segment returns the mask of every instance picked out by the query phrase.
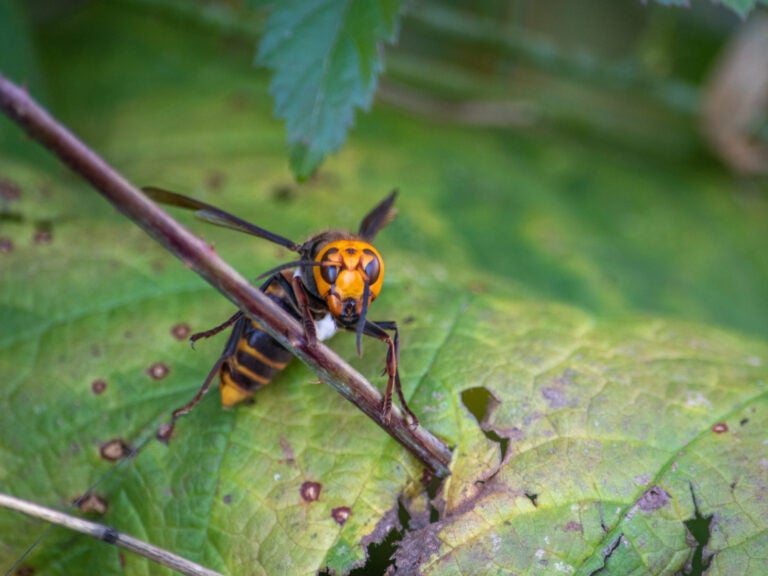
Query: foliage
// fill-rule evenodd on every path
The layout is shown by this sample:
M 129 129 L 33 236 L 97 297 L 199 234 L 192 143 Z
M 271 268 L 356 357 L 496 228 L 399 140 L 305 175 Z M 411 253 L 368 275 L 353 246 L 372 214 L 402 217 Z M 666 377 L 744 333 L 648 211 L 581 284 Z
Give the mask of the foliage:
M 298 178 L 305 179 L 317 168 L 325 155 L 341 146 L 352 123 L 355 108 L 369 108 L 383 65 L 383 52 L 381 42 L 394 42 L 400 8 L 400 0 L 380 0 L 363 2 L 327 0 L 309 3 L 297 0 L 275 4 L 270 14 L 259 48 L 259 62 L 275 70 L 270 89 L 275 99 L 276 114 L 286 120 L 291 153 L 291 165 Z
M 226 303 L 59 166 L 40 162 L 31 144 L 14 138 L 16 128 L 0 118 L 1 213 L 0 296 L 0 484 L 6 492 L 62 508 L 107 473 L 97 492 L 109 505 L 103 522 L 212 567 L 233 573 L 312 573 L 327 567 L 343 573 L 366 562 L 367 544 L 389 537 L 399 570 L 429 573 L 589 574 L 604 565 L 606 573 L 685 573 L 697 563 L 720 575 L 766 572 L 766 519 L 762 433 L 766 425 L 766 323 L 765 199 L 699 156 L 673 156 L 671 161 L 601 141 L 547 132 L 480 131 L 421 120 L 381 106 L 365 118 L 348 148 L 301 187 L 282 166 L 282 127 L 271 121 L 266 79 L 242 74 L 251 46 L 229 44 L 125 5 L 95 3 L 66 20 L 39 30 L 38 48 L 52 110 L 137 184 L 157 184 L 197 196 L 296 240 L 325 226 L 350 226 L 392 187 L 400 187 L 399 218 L 379 237 L 388 277 L 371 313 L 402 324 L 404 387 L 421 422 L 456 447 L 453 475 L 442 487 L 424 490 L 420 468 L 402 449 L 300 365 L 293 365 L 250 405 L 223 412 L 214 394 L 180 423 L 169 447 L 152 441 L 138 457 L 115 469 L 98 453 L 103 443 L 119 437 L 134 446 L 195 392 L 224 341 L 199 342 L 195 352 L 175 333 L 211 327 L 232 312 Z M 23 564 L 39 573 L 164 573 L 159 568 L 104 544 L 54 530 Z M 239 269 L 254 276 L 289 257 L 271 245 L 184 219 Z M 42 530 L 39 524 L 4 511 L 0 513 L 0 559 L 7 568 Z M 380 386 L 383 351 L 377 342 L 365 342 L 363 359 L 355 360 L 354 339 L 341 336 L 331 344 Z M 322 483 L 319 501 L 301 498 L 304 482 Z M 332 512 L 347 505 L 352 513 L 342 526 Z M 171 369 L 161 380 L 151 376 L 159 363 Z
M 766 0 L 719 0 L 715 3 L 720 3 L 734 11 L 742 17 L 745 17 L 760 4 L 766 4 Z M 681 6 L 686 7 L 690 7 L 690 0 L 656 0 L 659 4 Z

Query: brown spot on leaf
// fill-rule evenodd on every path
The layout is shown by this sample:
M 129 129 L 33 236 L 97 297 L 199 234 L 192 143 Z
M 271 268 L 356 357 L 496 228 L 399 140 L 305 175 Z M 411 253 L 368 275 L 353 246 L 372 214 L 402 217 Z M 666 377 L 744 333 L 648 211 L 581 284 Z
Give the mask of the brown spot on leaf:
M 117 438 L 104 443 L 100 448 L 100 455 L 102 459 L 109 461 L 116 461 L 120 460 L 131 453 L 129 447 L 122 438 Z
M 284 437 L 280 437 L 279 441 L 282 452 L 284 457 L 282 461 L 288 464 L 294 464 L 295 460 L 294 452 L 292 447 L 290 443 Z
M 231 504 L 232 499 L 232 495 L 230 494 L 225 494 L 222 499 L 223 503 L 227 505 Z
M 107 387 L 107 382 L 102 379 L 98 379 L 91 382 L 91 387 L 93 394 L 97 395 L 101 395 L 105 391 Z
M 157 362 L 152 365 L 147 369 L 147 373 L 152 379 L 156 380 L 160 380 L 164 378 L 168 375 L 170 371 L 169 367 L 165 364 L 161 362 Z
M 177 340 L 185 340 L 189 337 L 191 330 L 189 324 L 185 323 L 178 323 L 172 327 L 171 332 L 172 336 Z
M 38 245 L 48 244 L 51 243 L 53 237 L 52 234 L 52 229 L 49 227 L 40 227 L 35 229 L 33 236 L 33 242 Z
M 671 498 L 669 494 L 659 486 L 654 486 L 645 491 L 645 493 L 638 499 L 638 507 L 644 512 L 651 512 L 657 510 L 667 504 Z
M 213 191 L 217 191 L 222 188 L 226 181 L 226 176 L 223 171 L 215 170 L 211 170 L 207 175 L 205 181 L 206 188 Z
M 305 481 L 301 486 L 300 490 L 301 498 L 306 502 L 316 502 L 319 498 L 322 486 L 320 483 L 316 482 L 309 481 Z
M 0 199 L 6 201 L 14 201 L 19 199 L 21 195 L 21 189 L 19 185 L 12 181 L 8 179 L 0 179 Z
M 723 422 L 719 422 L 712 426 L 712 431 L 717 434 L 728 433 L 729 429 L 727 424 Z
M 156 438 L 160 441 L 167 444 L 171 437 L 174 429 L 174 425 L 170 423 L 165 423 L 161 425 L 156 434 Z
M 9 253 L 13 251 L 14 246 L 13 241 L 9 238 L 4 237 L 0 237 L 0 253 Z
M 286 184 L 274 186 L 271 192 L 273 199 L 278 202 L 288 203 L 294 200 L 298 197 L 298 191 L 293 185 Z
M 228 98 L 230 107 L 237 112 L 241 111 L 247 108 L 250 99 L 249 96 L 241 92 L 235 92 L 230 94 Z
M 35 570 L 33 567 L 29 566 L 22 566 L 17 569 L 14 573 L 15 576 L 32 576 L 35 574 Z
M 542 395 L 551 409 L 557 409 L 568 406 L 568 400 L 566 394 L 561 388 L 555 387 L 542 387 L 541 390 Z
M 361 541 L 362 546 L 368 551 L 368 556 L 370 561 L 372 552 L 371 545 L 380 545 L 394 533 L 401 531 L 403 527 L 401 522 L 400 515 L 402 504 L 396 503 L 393 507 L 389 509 L 379 521 L 372 532 L 364 536 Z M 402 512 L 406 518 L 409 516 L 407 509 L 403 508 Z
M 581 523 L 574 521 L 570 521 L 564 526 L 563 530 L 567 532 L 581 532 L 583 531 L 583 527 Z
M 105 514 L 108 508 L 108 502 L 101 497 L 91 492 L 84 496 L 77 499 L 76 504 L 78 508 L 81 512 L 86 514 L 91 513 L 99 515 Z
M 331 515 L 336 522 L 341 526 L 345 524 L 351 514 L 351 508 L 345 506 L 341 506 L 343 507 L 338 507 L 331 510 Z

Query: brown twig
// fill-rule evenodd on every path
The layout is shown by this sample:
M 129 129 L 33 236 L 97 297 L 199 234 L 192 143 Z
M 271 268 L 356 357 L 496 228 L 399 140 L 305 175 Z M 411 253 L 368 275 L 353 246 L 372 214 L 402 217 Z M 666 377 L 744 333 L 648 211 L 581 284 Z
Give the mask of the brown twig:
M 380 392 L 331 350 L 322 344 L 308 345 L 300 325 L 262 293 L 252 286 L 204 243 L 187 230 L 151 201 L 36 103 L 27 93 L 0 74 L 0 108 L 32 137 L 58 156 L 120 210 L 184 263 L 201 276 L 251 318 L 257 319 L 272 336 L 314 370 L 322 379 L 355 405 L 413 454 L 438 477 L 448 476 L 451 453 L 445 444 L 420 426 L 411 429 L 399 410 L 393 409 L 390 423 L 385 423 L 380 410 L 382 398 Z
M 220 574 L 155 546 L 106 526 L 63 513 L 40 505 L 4 494 L 0 494 L 0 507 L 10 509 L 83 534 L 130 551 L 185 575 L 194 576 L 220 576 Z

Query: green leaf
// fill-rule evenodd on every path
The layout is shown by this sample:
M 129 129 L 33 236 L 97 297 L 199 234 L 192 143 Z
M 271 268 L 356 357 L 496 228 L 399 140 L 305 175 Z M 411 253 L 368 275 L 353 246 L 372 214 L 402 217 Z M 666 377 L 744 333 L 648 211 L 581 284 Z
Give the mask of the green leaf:
M 169 447 L 151 441 L 137 459 L 115 469 L 98 454 L 103 443 L 119 437 L 135 445 L 194 394 L 224 345 L 225 334 L 191 348 L 172 334 L 181 323 L 202 331 L 233 313 L 226 301 L 164 252 L 65 169 L 30 161 L 31 142 L 0 148 L 0 180 L 21 192 L 0 196 L 0 388 L 0 488 L 15 495 L 62 509 L 106 473 L 96 491 L 108 504 L 106 515 L 89 517 L 228 573 L 314 573 L 329 566 L 342 574 L 365 562 L 367 541 L 379 541 L 399 519 L 404 523 L 397 567 L 433 574 L 505 572 L 532 574 L 590 573 L 606 563 L 606 573 L 673 573 L 716 551 L 710 572 L 724 574 L 766 573 L 765 449 L 768 315 L 763 288 L 768 281 L 766 199 L 706 163 L 666 162 L 590 141 L 444 126 L 385 109 L 365 117 L 356 141 L 307 185 L 296 186 L 283 164 L 281 129 L 270 122 L 265 83 L 246 78 L 231 45 L 120 3 L 90 3 L 76 16 L 36 32 L 47 79 L 57 89 L 53 110 L 135 183 L 161 185 L 201 198 L 296 240 L 327 227 L 350 227 L 394 186 L 399 186 L 398 217 L 376 240 L 387 264 L 384 290 L 370 311 L 378 319 L 400 322 L 403 382 L 410 404 L 425 425 L 456 448 L 450 481 L 426 494 L 420 467 L 405 451 L 297 362 L 250 404 L 223 411 L 215 392 L 181 422 Z M 44 538 L 22 565 L 41 574 L 161 574 L 169 572 L 114 547 L 57 529 Z M 178 216 L 250 278 L 291 257 L 270 244 Z M 40 523 L 0 509 L 0 559 L 5 569 L 45 530 Z M 368 340 L 358 360 L 353 335 L 338 335 L 330 344 L 380 387 L 384 349 Z M 308 504 L 300 495 L 303 482 L 321 482 L 320 500 Z M 702 544 L 687 534 L 698 518 L 709 538 Z M 146 371 L 159 362 L 171 370 L 157 381 Z M 349 505 L 348 521 L 340 527 L 332 511 Z
M 2 329 L 0 333 L 0 404 L 8 413 L 4 419 L 0 463 L 4 491 L 59 507 L 73 500 L 111 467 L 99 456 L 101 447 L 116 438 L 133 447 L 152 434 L 173 409 L 191 398 L 225 342 L 199 342 L 194 352 L 179 331 L 211 327 L 232 312 L 227 303 L 166 255 L 145 235 L 91 195 L 76 196 L 74 188 L 56 185 L 45 194 L 39 190 L 46 177 L 6 162 L 7 175 L 22 192 L 13 205 L 21 220 L 3 232 L 12 246 L 3 256 Z M 223 412 L 215 393 L 179 425 L 169 448 L 153 441 L 134 461 L 116 470 L 96 490 L 109 506 L 104 522 L 206 565 L 233 573 L 249 573 L 257 566 L 266 573 L 311 573 L 330 563 L 344 570 L 364 558 L 360 543 L 408 483 L 418 483 L 422 470 L 402 448 L 328 387 L 312 382 L 317 378 L 301 366 L 292 366 L 251 405 Z M 103 574 L 120 571 L 117 550 L 82 538 L 72 545 L 70 535 L 51 536 L 29 561 L 39 574 L 76 573 L 85 565 L 98 566 Z M 4 559 L 18 556 L 36 531 L 30 522 L 28 530 L 16 529 L 21 519 L 1 513 Z M 242 249 L 256 272 L 268 268 L 272 246 L 251 242 Z M 378 383 L 384 348 L 368 342 L 363 369 Z M 125 571 L 141 574 L 152 571 L 144 561 L 128 555 Z M 317 482 L 321 493 L 317 502 L 301 497 L 304 483 Z M 48 221 L 50 238 L 35 240 L 35 222 Z M 345 523 L 333 511 L 347 507 L 351 514 Z M 354 343 L 347 339 L 347 356 Z
M 758 3 L 765 4 L 767 0 L 712 0 L 713 3 L 724 5 L 729 8 L 743 18 L 748 16 Z M 664 5 L 669 5 L 686 7 L 690 7 L 692 1 L 688 0 L 656 0 L 657 3 Z
M 604 568 L 609 574 L 671 574 L 693 560 L 697 546 L 686 526 L 699 515 L 711 519 L 703 548 L 704 558 L 711 558 L 713 573 L 750 574 L 765 571 L 768 505 L 760 495 L 764 489 L 765 464 L 763 431 L 768 417 L 767 347 L 761 343 L 748 343 L 721 332 L 657 321 L 599 322 L 569 309 L 471 297 L 430 370 L 431 379 L 456 379 L 486 388 L 494 399 L 482 423 L 489 437 L 503 439 L 504 460 L 499 470 L 476 466 L 471 456 L 477 449 L 466 437 L 446 488 L 444 519 L 407 535 L 396 561 L 407 574 L 419 568 L 424 574 L 458 574 L 497 571 L 520 574 L 592 574 Z
M 722 4 L 728 7 L 735 12 L 740 16 L 744 18 L 754 9 L 757 4 L 758 0 L 722 0 Z
M 371 103 L 379 75 L 383 69 L 381 42 L 394 42 L 401 4 L 399 0 L 381 0 L 360 2 L 325 0 L 321 2 L 298 1 L 276 3 L 267 21 L 265 34 L 260 43 L 258 61 L 274 71 L 270 90 L 275 99 L 275 115 L 286 120 L 288 139 L 291 149 L 291 168 L 299 179 L 305 179 L 313 173 L 326 155 L 340 148 L 353 121 L 356 108 L 367 109 Z

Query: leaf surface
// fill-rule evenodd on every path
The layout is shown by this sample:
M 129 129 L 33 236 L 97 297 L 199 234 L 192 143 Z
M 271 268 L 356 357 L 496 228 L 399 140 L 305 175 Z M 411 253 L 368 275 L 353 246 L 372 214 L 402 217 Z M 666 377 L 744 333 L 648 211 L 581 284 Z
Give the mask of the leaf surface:
M 504 444 L 505 458 L 499 469 L 477 468 L 469 457 L 459 458 L 445 490 L 444 515 L 440 521 L 408 535 L 398 556 L 398 567 L 408 572 L 420 564 L 425 574 L 462 574 L 482 571 L 515 574 L 593 574 L 602 570 L 616 574 L 671 574 L 692 562 L 697 546 L 686 525 L 699 516 L 711 520 L 701 552 L 715 573 L 753 574 L 765 569 L 766 510 L 760 495 L 765 489 L 762 429 L 768 410 L 765 346 L 750 345 L 721 332 L 657 321 L 596 322 L 572 310 L 475 298 L 467 307 L 445 348 L 444 362 L 433 365 L 432 377 L 458 372 L 450 359 L 452 349 L 466 351 L 482 340 L 483 355 L 485 371 L 472 364 L 459 372 L 462 380 L 487 388 L 495 401 L 483 422 L 483 429 Z M 462 454 L 474 454 L 474 446 L 464 441 Z
M 275 99 L 276 116 L 286 120 L 288 139 L 291 149 L 291 168 L 301 180 L 309 177 L 327 154 L 340 148 L 353 121 L 355 110 L 369 108 L 383 66 L 382 43 L 395 40 L 400 0 L 382 0 L 363 2 L 329 0 L 308 3 L 300 1 L 278 2 L 272 10 L 265 28 L 266 32 L 260 43 L 258 61 L 274 71 L 270 90 Z
M 233 313 L 228 303 L 171 258 L 64 169 L 31 161 L 32 143 L 9 144 L 10 123 L 0 129 L 0 178 L 18 187 L 18 198 L 2 195 L 0 271 L 0 483 L 7 492 L 62 509 L 107 472 L 96 492 L 108 505 L 107 515 L 91 517 L 226 573 L 313 573 L 328 566 L 343 574 L 365 561 L 365 539 L 387 534 L 394 515 L 405 523 L 397 566 L 432 573 L 590 573 L 604 565 L 609 573 L 676 573 L 698 554 L 713 557 L 712 574 L 766 573 L 764 492 L 765 362 L 766 203 L 708 165 L 659 164 L 584 141 L 575 144 L 434 125 L 384 109 L 366 118 L 348 150 L 302 187 L 282 167 L 282 129 L 269 121 L 271 102 L 264 81 L 254 81 L 217 41 L 118 4 L 96 3 L 41 34 L 40 61 L 51 81 L 54 112 L 136 183 L 163 186 L 200 198 L 298 241 L 327 226 L 355 228 L 362 214 L 398 185 L 398 218 L 376 240 L 387 263 L 385 286 L 371 313 L 401 323 L 403 382 L 411 405 L 424 424 L 456 448 L 452 476 L 430 502 L 421 484 L 422 470 L 403 450 L 303 367 L 294 363 L 250 405 L 223 412 L 214 392 L 180 424 L 169 447 L 151 441 L 138 458 L 115 469 L 99 455 L 104 443 L 118 438 L 134 446 L 194 394 L 224 345 L 224 335 L 191 348 L 173 334 L 210 328 Z M 54 529 L 23 563 L 39 573 L 159 574 L 165 570 L 104 544 Z M 239 269 L 252 277 L 291 257 L 270 244 L 201 224 L 187 214 L 177 215 Z M 8 567 L 44 529 L 36 522 L 0 510 L 0 560 Z M 379 386 L 384 352 L 378 342 L 365 342 L 363 359 L 356 359 L 354 337 L 340 335 L 330 344 Z M 701 547 L 686 527 L 698 516 L 712 519 Z M 305 481 L 321 484 L 319 500 L 308 502 L 301 494 Z

